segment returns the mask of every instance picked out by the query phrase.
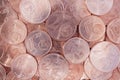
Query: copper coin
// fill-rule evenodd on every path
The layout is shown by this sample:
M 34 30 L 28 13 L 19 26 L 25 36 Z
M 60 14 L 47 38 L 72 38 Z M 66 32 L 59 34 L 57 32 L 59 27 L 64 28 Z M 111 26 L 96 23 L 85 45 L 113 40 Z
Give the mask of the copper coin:
M 79 32 L 82 38 L 84 38 L 86 40 L 92 42 L 90 41 L 94 41 L 99 40 L 103 35 L 104 37 L 105 31 L 105 26 L 103 22 L 99 17 L 95 16 L 89 16 L 87 17 L 86 17 L 80 22 L 79 27 Z
M 100 71 L 93 66 L 89 59 L 88 58 L 85 62 L 84 66 L 85 72 L 91 80 L 107 80 L 112 76 L 112 72 L 104 72 Z
M 65 57 L 69 62 L 77 64 L 81 63 L 86 60 L 86 59 L 89 55 L 90 51 L 88 43 L 84 40 L 78 37 L 75 37 L 70 39 L 64 44 L 63 49 L 63 53 Z
M 22 54 L 18 56 L 13 59 L 11 66 L 11 71 L 13 71 L 13 72 L 16 76 L 17 78 L 24 79 L 28 79 L 32 78 L 35 74 L 37 70 L 37 60 L 36 62 L 35 58 L 28 54 Z
M 82 18 L 86 17 L 87 16 L 91 15 L 87 8 L 86 3 L 85 5 L 85 0 L 76 0 L 74 1 L 75 0 L 71 1 L 71 2 L 72 3 L 68 4 L 67 11 L 68 11 L 73 15 L 76 20 L 77 24 L 79 24 Z
M 53 39 L 60 41 L 64 41 L 70 38 L 75 34 L 77 27 L 75 23 L 75 21 L 73 17 L 74 16 L 72 16 L 67 12 L 62 11 L 59 11 L 55 12 L 49 16 L 49 17 L 46 23 L 46 27 L 49 34 Z
M 21 21 L 17 20 L 10 20 L 6 22 L 5 22 L 3 26 L 2 25 L 1 34 L 2 39 L 6 41 L 7 43 L 12 44 L 17 44 L 23 42 L 26 37 L 27 33 L 27 31 L 26 27 Z
M 45 31 L 39 30 L 35 30 L 30 33 L 28 35 L 25 41 L 25 44 L 28 52 L 33 55 L 36 56 L 38 56 L 39 54 L 39 56 L 47 54 L 50 50 L 52 46 L 52 42 L 50 37 Z
M 120 41 L 120 25 L 119 27 L 120 23 L 120 18 L 115 18 L 117 19 L 112 20 L 109 24 L 107 28 L 107 35 L 110 40 L 115 43 L 118 43 L 119 45 Z
M 7 74 L 7 75 L 5 80 L 22 80 L 19 78 L 17 78 L 15 74 L 11 71 Z M 31 79 L 23 79 L 26 80 L 33 80 Z
M 26 53 L 26 49 L 23 43 L 19 43 L 21 44 L 13 45 L 6 45 L 5 47 L 1 47 L 0 49 L 1 53 L 0 63 L 5 66 L 8 67 L 12 66 L 11 65 L 11 61 L 14 60 L 12 59 L 18 55 Z M 6 48 L 8 49 L 5 49 Z
M 49 0 L 43 0 L 45 1 L 41 0 L 21 0 L 19 8 L 20 8 L 21 15 L 24 17 L 22 18 L 29 22 L 35 24 L 41 23 L 47 19 L 50 14 L 51 10 L 51 8 Z
M 92 0 L 86 0 L 86 4 L 88 8 L 88 10 L 92 13 L 96 15 L 103 15 L 109 12 L 111 9 L 113 5 L 113 0 L 94 0 L 96 1 Z
M 69 69 L 69 67 L 68 62 L 64 59 L 65 58 L 60 55 L 56 53 L 52 53 L 50 54 L 49 54 L 43 57 L 39 62 L 39 71 L 40 77 L 44 80 L 62 80 L 67 76 Z
M 5 80 L 6 78 L 6 71 L 4 67 L 0 64 L 0 80 Z
M 74 64 L 70 64 L 69 67 L 69 72 L 67 76 L 64 80 L 79 80 L 81 78 L 84 71 L 83 66 L 83 64 L 76 64 L 78 65 Z
M 118 66 L 120 59 L 120 51 L 117 46 L 112 43 L 107 41 L 102 41 L 104 42 L 101 42 L 95 45 L 91 50 L 90 58 L 91 62 L 95 67 L 97 69 L 103 72 L 109 72 L 113 70 Z
M 105 15 L 101 15 L 100 17 L 104 22 L 107 26 L 108 25 L 110 21 L 111 21 L 116 18 L 120 17 L 120 15 L 119 8 L 120 10 L 119 0 L 114 0 L 113 6 L 111 10 L 106 14 Z
M 112 74 L 112 77 L 108 80 L 120 80 L 120 71 L 119 73 L 118 69 L 115 69 Z

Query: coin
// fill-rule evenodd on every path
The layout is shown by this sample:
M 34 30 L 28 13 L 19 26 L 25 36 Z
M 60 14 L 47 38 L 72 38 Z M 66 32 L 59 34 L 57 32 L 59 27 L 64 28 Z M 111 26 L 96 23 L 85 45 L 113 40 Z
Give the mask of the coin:
M 1 38 L 5 41 L 10 44 L 17 44 L 23 42 L 26 37 L 27 33 L 27 31 L 26 27 L 21 21 L 17 20 L 8 20 L 10 21 L 6 21 L 3 25 L 1 31 Z
M 63 46 L 63 53 L 66 59 L 71 63 L 78 64 L 84 62 L 89 55 L 90 53 L 90 51 L 88 43 L 84 40 L 78 37 L 75 37 L 70 39 L 66 42 L 65 43 Z
M 105 27 L 104 23 L 99 17 L 95 16 L 87 16 L 89 17 L 85 17 L 84 20 L 83 18 L 79 25 L 79 33 L 82 38 L 90 42 L 99 40 L 103 35 L 104 37 L 105 31 Z
M 51 8 L 49 0 L 43 0 L 45 1 L 41 0 L 21 0 L 19 8 L 20 8 L 20 12 L 23 18 L 24 19 L 28 22 L 35 24 L 41 23 L 47 19 L 50 14 L 51 10 Z
M 104 72 L 100 71 L 94 67 L 89 59 L 89 58 L 85 61 L 84 68 L 85 72 L 91 80 L 107 80 L 112 76 L 112 72 Z
M 120 27 L 119 29 L 120 25 L 119 27 L 120 23 L 120 18 L 117 18 L 113 20 L 108 24 L 107 31 L 107 35 L 110 40 L 115 43 L 119 44 L 120 42 Z
M 104 42 L 101 42 L 95 45 L 91 50 L 90 58 L 91 62 L 95 67 L 97 69 L 100 71 L 105 72 L 109 72 L 115 69 L 118 65 L 120 61 L 120 51 L 117 46 L 112 43 L 107 41 L 102 41 Z
M 73 36 L 75 34 L 77 27 L 75 23 L 74 17 L 69 14 L 68 12 L 62 11 L 59 11 L 55 12 L 51 14 L 46 22 L 46 25 L 47 31 L 52 38 L 58 41 L 63 41 L 67 40 Z
M 45 31 L 39 30 L 36 30 L 32 31 L 32 32 L 28 34 L 27 38 L 25 40 L 25 44 L 28 52 L 33 55 L 36 56 L 41 56 L 47 54 L 50 50 L 52 46 L 52 42 L 50 37 Z
M 89 11 L 92 13 L 96 15 L 103 15 L 109 12 L 111 9 L 113 5 L 113 0 L 94 0 L 96 1 L 92 0 L 86 0 L 86 4 Z
M 81 78 L 84 71 L 83 66 L 83 64 L 76 64 L 78 65 L 74 64 L 70 64 L 69 67 L 69 72 L 67 76 L 64 80 L 79 80 Z
M 0 64 L 0 80 L 5 80 L 6 78 L 6 71 L 4 67 Z
M 119 8 L 120 10 L 119 0 L 114 0 L 112 9 L 107 13 L 105 15 L 101 15 L 100 17 L 104 22 L 107 26 L 108 25 L 110 21 L 111 21 L 116 18 L 120 17 L 120 15 Z
M 39 71 L 40 77 L 44 80 L 62 80 L 67 76 L 69 69 L 69 67 L 68 62 L 64 59 L 65 58 L 60 55 L 56 53 L 51 53 L 47 55 L 42 58 L 39 62 Z
M 37 60 L 36 62 L 35 58 L 28 54 L 22 54 L 18 56 L 13 59 L 11 66 L 11 71 L 13 71 L 13 72 L 16 76 L 17 78 L 24 79 L 28 79 L 32 78 L 35 74 L 37 70 Z
M 85 0 L 76 0 L 74 1 L 74 0 L 70 2 L 72 3 L 69 3 L 66 9 L 68 10 L 66 11 L 69 11 L 74 17 L 76 19 L 76 23 L 79 24 L 82 19 L 87 16 L 91 15 L 91 13 L 89 12 L 85 3 Z
M 19 43 L 21 44 L 13 45 L 7 45 L 6 43 L 5 47 L 0 46 L 2 47 L 0 48 L 1 52 L 1 56 L 2 55 L 0 59 L 0 63 L 5 66 L 8 67 L 12 66 L 11 65 L 11 62 L 13 59 L 14 58 L 18 55 L 27 53 L 26 52 L 26 49 L 23 43 Z M 6 49 L 5 50 L 5 48 L 6 48 Z

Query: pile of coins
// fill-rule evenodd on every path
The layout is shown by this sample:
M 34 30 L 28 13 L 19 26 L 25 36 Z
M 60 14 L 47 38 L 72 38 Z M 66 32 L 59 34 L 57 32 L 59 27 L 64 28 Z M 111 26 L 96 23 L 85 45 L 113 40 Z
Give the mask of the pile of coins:
M 120 80 L 120 4 L 119 6 L 120 0 L 0 0 L 0 80 Z

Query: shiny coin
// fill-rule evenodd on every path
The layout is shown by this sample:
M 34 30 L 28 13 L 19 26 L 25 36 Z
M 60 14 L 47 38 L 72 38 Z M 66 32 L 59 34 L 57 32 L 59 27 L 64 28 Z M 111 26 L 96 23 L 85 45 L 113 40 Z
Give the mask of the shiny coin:
M 70 39 L 64 44 L 63 49 L 63 53 L 65 57 L 69 62 L 77 64 L 81 63 L 86 60 L 86 59 L 88 56 L 90 52 L 89 46 L 87 42 L 84 40 L 78 37 L 75 37 Z
M 107 35 L 110 40 L 115 43 L 118 43 L 119 45 L 120 41 L 120 18 L 115 18 L 117 19 L 112 20 L 109 24 L 107 28 Z
M 97 69 L 103 72 L 109 72 L 113 70 L 118 66 L 120 59 L 120 51 L 117 46 L 110 42 L 104 41 L 102 42 L 101 42 L 95 45 L 91 50 L 90 58 L 91 62 L 95 67 Z
M 67 76 L 69 69 L 69 67 L 68 62 L 64 59 L 65 58 L 60 55 L 56 53 L 51 53 L 47 55 L 42 58 L 39 62 L 39 71 L 40 77 L 44 80 L 62 80 Z
M 109 12 L 111 9 L 113 5 L 113 0 L 86 0 L 86 4 L 88 8 L 88 10 L 92 13 L 96 15 L 103 15 Z
M 60 12 L 55 12 L 51 15 L 50 16 L 47 21 L 46 23 L 46 27 L 49 34 L 53 39 L 60 41 L 64 41 L 70 38 L 75 34 L 77 27 L 75 23 L 75 21 L 73 17 L 67 12 L 58 11 Z
M 103 22 L 99 17 L 93 16 L 87 16 L 89 17 L 85 17 L 80 23 L 79 28 L 79 32 L 82 38 L 84 38 L 86 40 L 92 42 L 90 41 L 95 41 L 99 40 L 103 35 L 104 37 L 105 31 L 105 26 Z
M 35 58 L 28 54 L 23 54 L 21 55 L 20 55 L 14 58 L 12 62 L 11 68 L 11 72 L 12 70 L 13 72 L 16 76 L 18 78 L 25 79 L 29 79 L 33 77 L 36 72 L 37 68 L 37 63 L 35 59 Z
M 1 32 L 1 36 L 3 40 L 10 44 L 17 44 L 23 42 L 26 37 L 27 33 L 27 31 L 26 27 L 21 21 L 17 20 L 10 20 L 6 22 L 5 22 L 2 27 Z
M 41 23 L 47 19 L 50 14 L 51 10 L 51 8 L 49 0 L 43 0 L 45 1 L 41 0 L 21 0 L 19 8 L 20 8 L 20 11 L 23 18 L 24 19 L 29 22 L 35 24 Z
M 68 4 L 67 11 L 68 11 L 73 15 L 76 20 L 77 24 L 79 24 L 82 19 L 83 18 L 87 16 L 91 15 L 86 6 L 85 1 L 86 0 L 76 0 L 74 1 L 75 0 L 71 1 L 72 2 Z
M 37 55 L 41 56 L 47 54 L 50 50 L 52 46 L 52 42 L 50 36 L 44 31 L 39 30 L 35 30 L 30 33 L 28 35 L 25 41 L 25 44 L 28 52 L 33 55 L 35 56 L 39 56 Z
M 88 58 L 85 62 L 84 66 L 85 72 L 91 80 L 107 80 L 112 76 L 112 72 L 103 72 L 96 69 L 92 64 Z
M 0 59 L 0 63 L 5 66 L 8 67 L 12 66 L 11 65 L 11 62 L 13 59 L 14 58 L 18 55 L 27 53 L 26 52 L 26 49 L 23 43 L 19 43 L 21 44 L 13 45 L 5 45 L 5 47 L 0 47 L 1 55 L 2 55 Z M 6 49 L 5 50 L 5 48 L 6 48 Z

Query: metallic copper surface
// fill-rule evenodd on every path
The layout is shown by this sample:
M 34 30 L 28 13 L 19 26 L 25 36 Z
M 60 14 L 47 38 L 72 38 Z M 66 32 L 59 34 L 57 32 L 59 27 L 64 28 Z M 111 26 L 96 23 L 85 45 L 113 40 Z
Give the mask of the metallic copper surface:
M 104 36 L 105 32 L 105 26 L 103 22 L 99 17 L 95 16 L 90 16 L 86 17 L 80 22 L 79 27 L 79 32 L 81 36 L 81 37 L 90 42 L 98 40 L 103 36 Z
M 82 19 L 87 16 L 91 15 L 91 14 L 88 10 L 86 5 L 85 4 L 85 0 L 74 0 L 76 1 L 73 0 L 72 1 L 68 1 L 70 2 L 66 8 L 66 11 L 68 11 L 73 15 L 76 20 L 76 23 L 79 24 Z
M 36 30 L 32 31 L 32 32 L 28 34 L 27 38 L 25 40 L 25 44 L 28 52 L 33 55 L 36 56 L 41 56 L 47 54 L 50 50 L 52 46 L 52 42 L 50 37 L 45 31 L 39 30 Z
M 113 19 L 108 25 L 107 30 L 107 35 L 110 40 L 115 43 L 120 44 L 120 25 L 119 27 L 120 23 L 120 18 L 115 18 L 117 19 Z
M 88 43 L 84 40 L 78 37 L 76 37 L 69 39 L 63 46 L 63 53 L 66 59 L 71 63 L 78 64 L 84 62 L 86 60 L 90 53 L 90 51 Z
M 0 61 L 1 64 L 7 67 L 10 67 L 11 66 L 11 62 L 13 59 L 14 58 L 18 55 L 23 54 L 27 53 L 26 52 L 26 49 L 23 43 L 19 43 L 21 44 L 11 45 L 9 45 L 5 44 L 5 45 L 0 47 L 1 54 Z
M 29 22 L 35 24 L 41 23 L 47 19 L 50 14 L 51 10 L 51 8 L 49 0 L 43 0 L 45 1 L 41 0 L 21 0 L 19 8 L 20 8 L 20 12 L 23 18 L 24 19 Z
M 113 5 L 113 1 L 115 0 L 86 0 L 86 4 L 88 8 L 88 10 L 92 13 L 96 15 L 103 15 L 109 12 L 111 9 Z
M 91 80 L 107 80 L 112 76 L 112 72 L 104 72 L 100 71 L 94 67 L 89 59 L 89 57 L 85 62 L 84 66 L 85 72 Z
M 110 72 L 116 68 L 117 68 L 118 65 L 120 60 L 120 51 L 118 47 L 112 43 L 107 41 L 102 41 L 104 42 L 101 42 L 95 45 L 91 50 L 90 58 L 91 62 L 95 67 L 97 69 L 103 72 Z
M 69 67 L 68 62 L 64 59 L 65 58 L 60 55 L 56 53 L 52 53 L 50 54 L 49 54 L 43 57 L 39 62 L 39 71 L 40 77 L 44 80 L 62 80 L 67 76 L 69 69 Z
M 36 62 L 35 58 L 28 54 L 22 54 L 14 58 L 14 60 L 12 62 L 11 67 L 11 71 L 13 71 L 13 72 L 17 78 L 25 79 L 29 79 L 33 77 L 35 74 L 37 70 L 37 60 Z
M 75 21 L 74 17 L 67 12 L 62 11 L 59 11 L 55 12 L 49 16 L 48 20 L 46 22 L 46 27 L 49 34 L 53 39 L 60 41 L 64 41 L 69 39 L 75 34 L 77 27 L 75 23 Z
M 115 69 L 113 72 L 112 77 L 108 80 L 120 80 L 120 71 L 119 73 L 118 69 Z
M 17 44 L 23 42 L 26 37 L 27 33 L 27 31 L 26 27 L 23 22 L 19 21 L 20 20 L 16 20 L 12 19 L 14 20 L 9 20 L 3 24 L 1 31 L 1 36 L 3 40 L 10 44 Z

